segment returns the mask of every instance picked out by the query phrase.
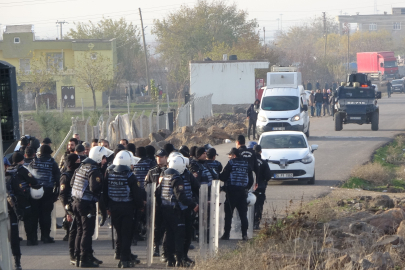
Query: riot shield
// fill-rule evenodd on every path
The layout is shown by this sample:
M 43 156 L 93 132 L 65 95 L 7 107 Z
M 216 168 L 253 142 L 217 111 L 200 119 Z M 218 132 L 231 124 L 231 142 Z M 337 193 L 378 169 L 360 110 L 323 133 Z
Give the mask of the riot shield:
M 51 228 L 50 237 L 51 237 L 55 239 L 56 235 L 57 226 L 56 221 L 57 223 L 56 218 L 56 207 L 55 204 L 52 212 L 51 215 Z
M 221 181 L 219 180 L 213 180 L 212 183 L 211 190 L 210 213 L 210 222 L 209 227 L 210 225 L 209 236 L 209 255 L 213 257 L 216 253 L 218 249 L 218 237 L 219 221 L 220 215 L 219 216 L 220 208 L 219 210 L 220 199 L 220 187 Z
M 96 221 L 94 233 L 92 237 L 92 240 L 96 240 L 98 239 L 99 231 L 99 205 L 100 204 L 96 203 L 96 214 L 95 223 Z
M 153 261 L 153 254 L 154 238 L 155 216 L 155 208 L 156 202 L 155 195 L 156 187 L 156 183 L 152 183 L 147 185 L 147 201 L 146 206 L 147 228 L 147 264 L 149 268 L 152 265 Z
M 220 197 L 220 203 L 219 201 L 220 207 L 219 212 L 220 210 L 219 219 L 219 235 L 221 235 L 222 236 L 224 232 L 225 216 L 224 210 L 226 197 L 226 193 L 224 192 L 220 192 L 219 199 Z
M 201 184 L 199 198 L 199 238 L 200 254 L 202 258 L 206 258 L 208 253 L 207 233 L 208 225 L 208 185 L 206 184 Z
M 21 221 L 20 219 L 19 224 L 19 233 L 20 235 L 24 235 L 23 239 L 24 238 L 26 237 L 25 227 L 24 226 L 24 221 Z
M 241 239 L 242 237 L 241 223 L 240 219 L 239 214 L 236 208 L 234 210 L 232 221 L 232 227 L 230 233 L 230 239 Z M 254 216 L 254 205 L 248 207 L 247 215 L 248 221 L 248 226 L 247 235 L 250 240 L 253 236 Z M 223 207 L 227 207 L 226 205 Z

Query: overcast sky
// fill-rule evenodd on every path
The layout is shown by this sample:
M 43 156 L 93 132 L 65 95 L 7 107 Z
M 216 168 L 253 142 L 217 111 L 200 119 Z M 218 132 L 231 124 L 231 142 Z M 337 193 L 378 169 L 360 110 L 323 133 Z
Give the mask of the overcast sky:
M 142 9 L 144 23 L 146 27 L 146 39 L 149 45 L 154 45 L 154 37 L 149 33 L 153 25 L 153 19 L 158 19 L 177 9 L 182 5 L 194 6 L 197 0 L 153 0 L 147 1 L 117 0 L 0 0 L 0 25 L 27 24 L 33 24 L 37 36 L 41 38 L 53 39 L 57 37 L 59 31 L 56 25 L 56 20 L 69 22 L 63 26 L 63 32 L 73 26 L 73 22 L 90 20 L 97 21 L 104 17 L 115 19 L 123 17 L 137 25 L 140 25 L 138 8 Z M 356 1 L 348 0 L 331 1 L 327 0 L 246 0 L 226 1 L 230 3 L 235 2 L 239 8 L 248 11 L 249 17 L 258 19 L 260 32 L 263 39 L 263 26 L 266 30 L 266 41 L 273 39 L 274 32 L 281 28 L 285 30 L 294 25 L 300 24 L 316 16 L 321 16 L 323 11 L 334 17 L 341 14 L 354 15 L 358 12 L 362 14 L 373 14 L 375 10 L 375 2 L 379 15 L 386 11 L 391 15 L 391 7 L 405 6 L 405 1 L 391 0 L 360 0 Z

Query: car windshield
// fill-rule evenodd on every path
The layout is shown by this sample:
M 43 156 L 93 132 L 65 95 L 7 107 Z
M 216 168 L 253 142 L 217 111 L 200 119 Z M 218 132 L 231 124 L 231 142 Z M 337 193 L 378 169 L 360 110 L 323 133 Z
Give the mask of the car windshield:
M 392 82 L 392 86 L 393 85 L 403 84 L 403 80 L 393 80 Z
M 295 110 L 298 108 L 299 104 L 299 98 L 296 96 L 269 96 L 263 98 L 261 107 L 263 110 L 274 111 L 286 111 Z
M 341 88 L 338 92 L 339 98 L 343 99 L 348 98 L 375 98 L 375 91 L 374 89 L 366 88 Z
M 263 136 L 260 142 L 262 149 L 274 149 L 293 148 L 307 148 L 307 145 L 303 135 L 296 134 L 290 135 L 281 134 L 279 135 L 275 135 Z
M 384 67 L 396 67 L 397 65 L 396 66 L 396 61 L 387 61 L 384 63 Z

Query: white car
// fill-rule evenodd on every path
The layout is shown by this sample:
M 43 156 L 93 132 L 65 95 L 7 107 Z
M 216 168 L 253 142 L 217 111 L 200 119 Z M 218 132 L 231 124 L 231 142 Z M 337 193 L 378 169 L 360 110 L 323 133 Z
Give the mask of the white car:
M 305 181 L 312 186 L 315 182 L 315 160 L 314 151 L 318 149 L 318 145 L 313 145 L 309 146 L 306 136 L 303 132 L 295 131 L 279 131 L 277 132 L 266 132 L 261 135 L 258 143 L 262 148 L 262 159 L 267 160 L 272 174 L 272 180 L 288 180 L 295 179 Z

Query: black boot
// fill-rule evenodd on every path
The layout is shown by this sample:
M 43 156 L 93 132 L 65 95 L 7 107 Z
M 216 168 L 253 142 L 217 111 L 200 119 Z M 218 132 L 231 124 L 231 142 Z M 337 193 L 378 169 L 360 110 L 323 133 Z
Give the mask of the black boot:
M 37 246 L 38 244 L 38 240 L 34 239 L 30 240 L 27 240 L 27 246 Z
M 92 260 L 92 256 L 88 255 L 82 255 L 80 259 L 80 267 L 83 268 L 92 268 L 99 267 L 99 264 L 95 263 L 93 259 Z
M 230 236 L 229 232 L 227 233 L 228 232 L 224 232 L 224 233 L 220 239 L 223 240 L 229 240 Z
M 51 243 L 55 243 L 54 238 L 53 238 L 49 236 L 45 237 L 42 238 L 41 236 L 41 239 L 44 244 Z
M 165 254 L 166 253 L 162 253 L 160 257 L 160 261 L 163 262 L 167 262 L 168 260 Z
M 135 266 L 134 262 L 130 261 L 120 261 L 118 264 L 118 268 L 133 268 Z
M 93 256 L 95 255 L 91 254 L 90 257 L 93 261 L 95 263 L 99 265 L 103 263 L 104 262 L 100 260 Z
M 76 257 L 74 253 L 75 252 L 70 252 L 70 265 L 76 266 Z
M 17 255 L 19 256 L 14 256 L 14 259 L 15 263 L 14 268 L 17 270 L 22 270 L 21 263 L 21 255 Z
M 63 241 L 68 241 L 69 239 L 69 235 L 67 232 L 66 234 L 63 238 Z
M 155 244 L 153 252 L 153 257 L 160 257 L 159 246 L 156 246 Z

